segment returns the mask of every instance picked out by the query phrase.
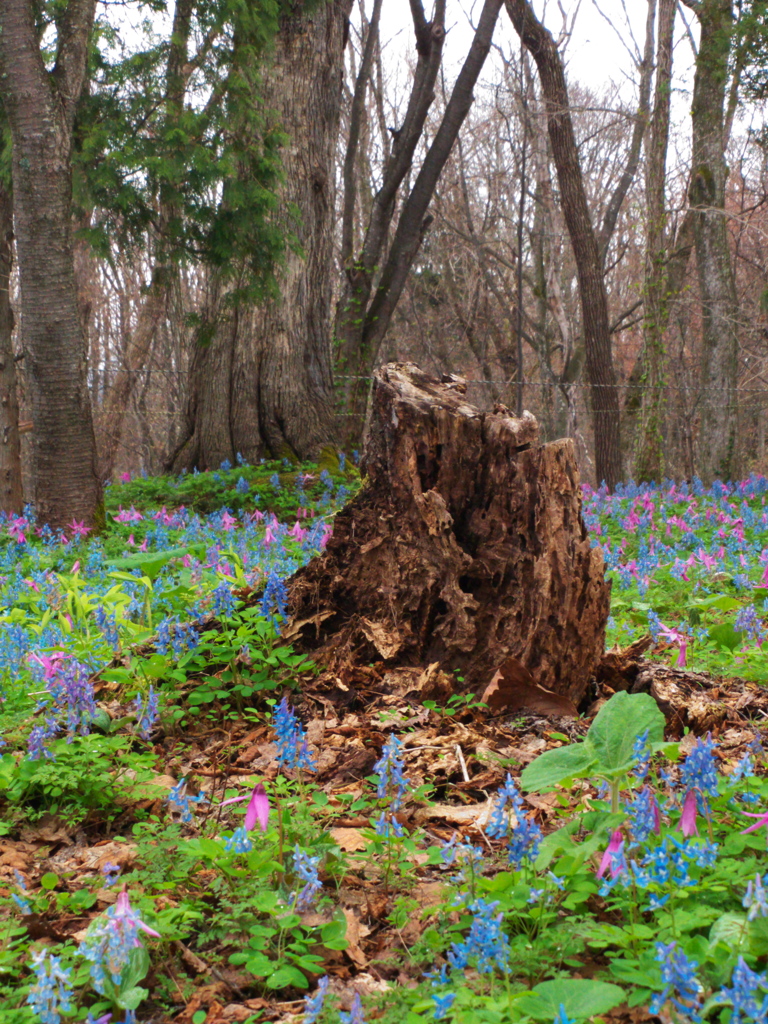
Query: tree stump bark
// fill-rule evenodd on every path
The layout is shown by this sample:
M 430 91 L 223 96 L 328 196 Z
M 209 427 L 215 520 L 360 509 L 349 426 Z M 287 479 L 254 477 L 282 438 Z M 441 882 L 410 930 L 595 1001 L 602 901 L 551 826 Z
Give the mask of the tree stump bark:
M 383 660 L 388 667 L 438 665 L 464 679 L 459 688 L 479 694 L 503 662 L 516 658 L 536 683 L 579 702 L 602 655 L 610 589 L 604 579 L 602 552 L 591 547 L 581 513 L 579 477 L 571 440 L 538 445 L 538 424 L 529 412 L 518 420 L 501 405 L 485 414 L 464 401 L 465 383 L 459 378 L 431 379 L 413 364 L 390 364 L 383 367 L 374 376 L 370 424 L 361 468 L 367 479 L 360 493 L 336 517 L 326 551 L 298 572 L 290 582 L 288 635 L 331 672 L 350 664 Z

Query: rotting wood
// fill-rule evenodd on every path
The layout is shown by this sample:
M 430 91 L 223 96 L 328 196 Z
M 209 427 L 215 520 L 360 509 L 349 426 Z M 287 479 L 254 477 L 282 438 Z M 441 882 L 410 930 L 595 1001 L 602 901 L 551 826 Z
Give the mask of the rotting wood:
M 366 480 L 361 492 L 337 515 L 326 551 L 299 571 L 290 581 L 288 635 L 331 674 L 347 678 L 350 665 L 383 662 L 387 667 L 439 665 L 444 672 L 457 674 L 457 689 L 481 693 L 499 666 L 510 657 L 517 658 L 537 684 L 579 703 L 603 653 L 610 587 L 604 580 L 602 552 L 591 547 L 582 517 L 579 478 L 572 442 L 568 439 L 539 445 L 537 421 L 528 413 L 518 420 L 501 405 L 486 414 L 465 402 L 465 382 L 454 376 L 435 381 L 414 365 L 392 363 L 375 373 L 370 423 L 362 465 Z

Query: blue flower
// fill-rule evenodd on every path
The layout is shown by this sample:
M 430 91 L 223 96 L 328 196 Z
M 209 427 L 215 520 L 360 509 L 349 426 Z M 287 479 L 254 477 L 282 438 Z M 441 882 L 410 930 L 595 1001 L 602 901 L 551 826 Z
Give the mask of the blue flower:
M 714 755 L 715 745 L 709 733 L 706 740 L 698 739 L 682 766 L 680 772 L 681 786 L 686 790 L 695 789 L 710 796 L 716 796 L 718 792 L 718 786 L 717 763 Z
M 350 1012 L 348 1013 L 340 1011 L 339 1016 L 341 1024 L 365 1024 L 360 996 L 356 991 L 354 996 Z
M 768 917 L 768 905 L 766 902 L 766 895 L 763 886 L 762 877 L 759 873 L 755 876 L 754 880 L 750 879 L 747 885 L 747 889 L 742 902 L 743 907 L 748 910 L 747 917 L 749 921 L 753 920 L 757 917 Z
M 305 997 L 304 1017 L 303 1024 L 315 1024 L 319 1015 L 322 1011 L 326 994 L 329 986 L 329 976 L 325 976 L 318 981 L 317 989 L 314 995 Z
M 54 956 L 48 949 L 32 952 L 33 965 L 36 981 L 31 987 L 26 1001 L 39 1016 L 43 1024 L 58 1024 L 61 1018 L 60 1011 L 68 1013 L 73 1010 L 72 993 L 69 980 L 72 968 L 63 968 L 59 957 Z
M 768 1010 L 768 996 L 764 996 L 760 1004 L 754 996 L 758 989 L 768 990 L 768 982 L 765 975 L 753 972 L 748 966 L 740 955 L 733 971 L 730 988 L 724 986 L 719 994 L 720 999 L 729 1001 L 732 1005 L 732 1014 L 730 1018 L 730 1024 L 741 1024 L 748 1021 L 765 1021 Z
M 509 773 L 505 782 L 498 792 L 489 823 L 486 829 L 487 836 L 499 838 L 508 837 L 508 854 L 510 862 L 518 869 L 525 860 L 535 860 L 543 837 L 538 825 L 525 816 L 523 800 Z M 516 821 L 515 827 L 511 829 L 510 811 L 514 814 Z
M 278 761 L 282 768 L 304 769 L 315 770 L 315 762 L 308 748 L 305 731 L 284 696 L 273 715 L 278 752 Z
M 296 908 L 302 912 L 307 910 L 311 907 L 322 887 L 322 883 L 318 877 L 318 869 L 320 862 L 320 856 L 311 857 L 296 844 L 293 856 L 293 869 L 297 876 L 305 883 L 300 892 L 293 897 L 296 901 Z
M 453 970 L 464 970 L 473 964 L 479 973 L 491 973 L 497 968 L 503 971 L 508 970 L 510 949 L 508 940 L 501 926 L 504 914 L 497 912 L 498 902 L 489 903 L 480 897 L 467 905 L 467 910 L 473 915 L 468 936 L 462 942 L 454 942 L 447 954 L 447 959 Z
M 243 825 L 234 831 L 232 835 L 225 840 L 225 850 L 228 852 L 245 853 L 250 852 L 253 848 L 253 844 L 248 837 L 248 833 Z
M 666 1003 L 670 1002 L 684 1020 L 699 1022 L 703 1020 L 699 1011 L 701 1007 L 702 987 L 695 974 L 698 964 L 694 961 L 690 961 L 676 943 L 667 944 L 658 943 L 656 949 L 656 960 L 660 962 L 662 980 L 665 986 L 662 992 L 655 994 L 649 1006 L 650 1013 L 658 1014 Z
M 443 1019 L 450 1010 L 456 997 L 456 992 L 449 992 L 441 995 L 436 993 L 431 996 L 435 1004 L 434 1017 L 435 1020 Z

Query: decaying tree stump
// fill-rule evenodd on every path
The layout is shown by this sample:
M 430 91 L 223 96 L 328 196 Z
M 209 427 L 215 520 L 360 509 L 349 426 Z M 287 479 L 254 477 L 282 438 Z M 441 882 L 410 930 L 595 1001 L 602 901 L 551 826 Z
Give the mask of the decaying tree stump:
M 331 672 L 349 664 L 383 660 L 387 666 L 426 666 L 437 662 L 445 672 L 456 671 L 465 680 L 460 688 L 480 693 L 501 663 L 516 657 L 531 674 L 536 683 L 579 702 L 603 652 L 609 597 L 600 550 L 591 548 L 581 513 L 579 478 L 571 440 L 538 445 L 538 425 L 529 412 L 517 420 L 503 406 L 485 414 L 465 402 L 466 384 L 458 378 L 432 379 L 413 364 L 388 364 L 374 375 L 371 418 L 361 469 L 368 478 L 359 495 L 337 515 L 326 551 L 293 576 L 289 590 L 289 636 Z

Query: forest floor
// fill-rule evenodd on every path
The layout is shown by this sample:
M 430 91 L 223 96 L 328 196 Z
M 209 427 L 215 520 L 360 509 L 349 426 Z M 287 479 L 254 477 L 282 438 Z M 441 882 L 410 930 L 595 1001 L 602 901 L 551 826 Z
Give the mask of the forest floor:
M 435 689 L 436 666 L 393 672 L 382 662 L 354 665 L 343 679 L 318 673 L 278 635 L 283 580 L 324 545 L 333 511 L 356 486 L 355 469 L 337 461 L 330 467 L 237 467 L 180 481 L 136 480 L 109 495 L 113 524 L 105 538 L 35 536 L 31 515 L 7 520 L 0 639 L 4 752 L 0 762 L 0 1017 L 4 1024 L 111 1019 L 155 1024 L 280 1021 L 485 1022 L 732 1020 L 740 999 L 768 994 L 768 907 L 761 887 L 767 847 L 760 816 L 768 798 L 761 741 L 768 712 L 763 620 L 768 556 L 760 535 L 768 530 L 762 477 L 723 492 L 633 491 L 613 497 L 585 491 L 585 515 L 614 580 L 610 651 L 578 717 L 489 710 L 481 696 Z

